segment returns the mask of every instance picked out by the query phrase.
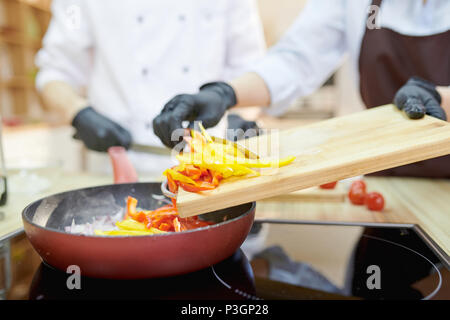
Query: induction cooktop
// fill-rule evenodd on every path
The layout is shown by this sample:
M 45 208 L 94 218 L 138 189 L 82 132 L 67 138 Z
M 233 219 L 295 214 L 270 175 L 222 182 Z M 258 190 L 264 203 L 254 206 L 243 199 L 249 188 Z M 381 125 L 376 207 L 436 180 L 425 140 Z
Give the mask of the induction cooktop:
M 449 272 L 448 256 L 440 250 L 419 227 L 412 225 L 364 225 L 307 224 L 276 220 L 260 220 L 255 222 L 250 233 L 241 248 L 224 261 L 199 271 L 175 277 L 137 280 L 114 280 L 89 278 L 81 276 L 77 286 L 70 285 L 70 274 L 43 263 L 36 270 L 29 292 L 29 298 L 33 300 L 70 299 L 86 300 L 97 299 L 190 299 L 262 300 L 267 299 L 293 300 L 330 299 L 334 300 L 363 299 L 388 300 L 393 299 L 430 299 L 449 294 L 444 288 L 445 277 Z

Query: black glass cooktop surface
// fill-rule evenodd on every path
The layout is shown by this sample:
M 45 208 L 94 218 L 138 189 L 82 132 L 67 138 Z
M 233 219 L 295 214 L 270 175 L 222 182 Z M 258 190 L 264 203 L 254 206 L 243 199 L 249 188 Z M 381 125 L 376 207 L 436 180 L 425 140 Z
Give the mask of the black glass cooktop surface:
M 213 266 L 190 274 L 168 278 L 135 280 L 112 280 L 81 277 L 77 286 L 73 286 L 71 275 L 42 263 L 36 271 L 29 292 L 29 298 L 33 300 L 52 299 L 227 299 L 286 299 L 432 299 L 449 292 L 443 292 L 448 271 L 448 257 L 435 249 L 433 244 L 416 226 L 369 226 L 321 225 L 267 221 L 257 221 L 242 247 L 229 258 Z

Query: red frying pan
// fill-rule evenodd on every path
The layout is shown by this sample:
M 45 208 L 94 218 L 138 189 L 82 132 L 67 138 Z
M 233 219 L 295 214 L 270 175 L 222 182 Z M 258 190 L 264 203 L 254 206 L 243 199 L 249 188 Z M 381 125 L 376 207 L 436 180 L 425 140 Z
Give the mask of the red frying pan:
M 74 220 L 76 224 L 91 222 L 94 217 L 114 215 L 125 208 L 127 196 L 137 197 L 140 208 L 151 210 L 165 204 L 152 195 L 161 196 L 160 183 L 138 183 L 136 173 L 128 161 L 125 150 L 114 148 L 117 152 L 110 153 L 114 167 L 115 181 L 122 182 L 117 184 L 74 190 L 50 196 L 32 203 L 23 210 L 22 216 L 26 235 L 35 249 L 46 263 L 64 271 L 70 266 L 75 265 L 79 267 L 82 275 L 96 278 L 129 279 L 150 278 L 172 276 L 193 272 L 217 263 L 232 255 L 240 246 L 245 239 L 253 223 L 255 208 L 255 202 L 201 215 L 199 218 L 216 223 L 207 227 L 176 233 L 140 236 L 116 236 L 112 237 L 79 235 L 65 232 L 65 227 L 70 226 Z

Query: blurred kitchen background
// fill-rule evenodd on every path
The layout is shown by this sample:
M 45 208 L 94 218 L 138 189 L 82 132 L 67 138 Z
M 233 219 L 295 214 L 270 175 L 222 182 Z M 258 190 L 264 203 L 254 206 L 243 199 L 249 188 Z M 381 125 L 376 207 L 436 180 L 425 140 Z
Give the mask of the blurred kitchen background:
M 34 56 L 39 49 L 51 16 L 50 8 L 51 0 L 0 0 L 0 107 L 3 124 L 6 165 L 10 168 L 45 165 L 58 166 L 67 170 L 76 171 L 83 168 L 83 149 L 80 143 L 72 139 L 72 130 L 68 123 L 64 123 L 58 116 L 46 110 L 34 87 L 34 79 L 38 69 L 34 64 Z M 239 112 L 247 119 L 256 119 L 260 127 L 269 128 L 284 128 L 295 125 L 319 120 L 360 110 L 362 106 L 347 65 L 345 63 L 323 86 L 320 90 L 309 96 L 295 101 L 285 114 L 277 118 L 266 116 L 256 107 Z M 259 8 L 268 48 L 275 44 L 305 5 L 306 0 L 258 0 Z

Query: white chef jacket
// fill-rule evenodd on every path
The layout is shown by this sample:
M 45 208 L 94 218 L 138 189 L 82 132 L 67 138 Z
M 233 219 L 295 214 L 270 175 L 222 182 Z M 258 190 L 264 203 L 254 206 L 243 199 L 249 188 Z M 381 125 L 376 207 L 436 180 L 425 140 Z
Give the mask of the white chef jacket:
M 153 132 L 152 121 L 160 112 L 165 103 L 178 93 L 196 93 L 202 84 L 211 81 L 226 80 L 236 76 L 253 60 L 264 55 L 265 47 L 262 26 L 254 0 L 126 0 L 53 0 L 52 7 L 53 17 L 43 41 L 43 48 L 37 53 L 36 62 L 39 69 L 36 84 L 39 91 L 49 81 L 60 80 L 72 85 L 77 91 L 87 87 L 88 101 L 96 110 L 129 130 L 135 142 L 150 145 L 162 145 L 159 139 Z M 138 169 L 161 171 L 168 163 L 166 157 L 129 154 Z
M 266 56 L 248 70 L 258 73 L 263 78 L 269 88 L 271 99 L 271 104 L 267 112 L 274 115 L 281 114 L 295 98 L 307 95 L 319 88 L 341 63 L 347 55 L 350 59 L 356 83 L 359 83 L 358 63 L 361 44 L 367 24 L 371 0 L 310 0 L 285 35 L 275 46 L 271 48 Z M 441 33 L 450 29 L 450 0 L 428 0 L 425 5 L 422 0 L 383 0 L 376 19 L 368 21 L 371 25 L 375 24 L 383 28 L 388 28 L 401 34 L 413 36 L 425 36 Z

